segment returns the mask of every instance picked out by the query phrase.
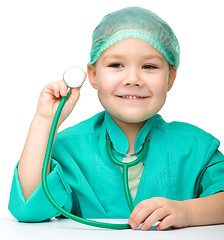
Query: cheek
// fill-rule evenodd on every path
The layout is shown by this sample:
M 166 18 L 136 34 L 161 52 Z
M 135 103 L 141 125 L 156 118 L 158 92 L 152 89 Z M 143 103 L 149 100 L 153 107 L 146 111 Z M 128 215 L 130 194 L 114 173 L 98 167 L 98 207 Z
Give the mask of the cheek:
M 98 84 L 97 91 L 99 100 L 104 107 L 106 107 L 105 104 L 107 104 L 107 103 L 109 99 L 108 97 L 110 93 L 110 88 L 112 87 L 108 86 L 107 81 L 103 81 L 106 79 L 102 78 L 101 78 L 97 80 Z
M 117 79 L 113 74 L 107 74 L 102 72 L 99 76 L 101 77 L 97 78 L 98 90 L 98 95 L 101 96 L 105 96 L 109 94 L 113 93 L 114 89 L 116 89 Z
M 153 94 L 155 96 L 159 97 L 166 96 L 168 88 L 168 76 L 164 74 L 162 74 L 153 79 L 152 80 L 150 85 L 151 85 L 150 87 Z

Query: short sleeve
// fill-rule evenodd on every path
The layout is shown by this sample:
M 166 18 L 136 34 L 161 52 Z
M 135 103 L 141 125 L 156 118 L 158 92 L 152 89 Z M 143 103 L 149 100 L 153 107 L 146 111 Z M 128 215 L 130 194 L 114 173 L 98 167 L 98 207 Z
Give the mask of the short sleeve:
M 52 218 L 61 215 L 57 211 L 51 204 L 46 197 L 42 187 L 41 182 L 26 202 L 25 200 L 20 183 L 18 177 L 17 166 L 18 168 L 18 163 L 17 163 L 14 174 L 11 190 L 8 208 L 9 210 L 16 219 L 23 222 L 38 222 L 48 220 Z M 51 194 L 57 203 L 62 207 L 68 211 L 71 211 L 72 205 L 72 200 L 71 193 L 72 191 L 68 184 L 64 181 L 64 176 L 61 167 L 58 162 L 52 159 L 51 163 L 51 167 L 52 171 L 50 173 L 47 177 L 47 181 L 49 190 Z
M 206 164 L 201 174 L 200 184 L 199 189 L 200 189 L 199 196 L 200 198 L 203 197 L 209 196 L 213 194 L 217 193 L 221 191 L 224 191 L 224 157 L 222 153 L 218 150 L 219 143 L 217 139 L 214 139 L 212 142 L 206 158 Z

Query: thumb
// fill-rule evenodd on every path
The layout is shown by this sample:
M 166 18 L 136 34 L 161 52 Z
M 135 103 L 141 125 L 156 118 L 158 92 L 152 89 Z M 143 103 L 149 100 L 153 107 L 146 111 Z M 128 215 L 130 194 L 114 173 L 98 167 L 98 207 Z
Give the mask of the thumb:
M 68 99 L 70 106 L 71 104 L 74 108 L 74 106 L 78 100 L 80 96 L 80 87 L 78 88 L 72 88 L 70 91 L 70 95 Z

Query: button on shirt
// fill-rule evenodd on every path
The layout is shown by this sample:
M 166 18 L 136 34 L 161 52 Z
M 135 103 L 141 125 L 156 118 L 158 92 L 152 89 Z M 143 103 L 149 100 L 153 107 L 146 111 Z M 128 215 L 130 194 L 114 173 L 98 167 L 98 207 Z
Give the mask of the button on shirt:
M 67 210 L 77 215 L 87 218 L 129 218 L 130 214 L 123 188 L 122 172 L 120 168 L 112 163 L 108 156 L 106 149 L 106 132 L 107 130 L 113 145 L 115 156 L 119 161 L 124 159 L 115 152 L 127 153 L 129 146 L 126 136 L 105 110 L 89 119 L 58 133 L 52 150 L 51 172 L 47 178 L 49 189 L 58 204 Z M 135 154 L 139 152 L 149 132 L 150 136 L 149 149 L 142 162 L 144 166 L 133 202 L 135 206 L 143 200 L 155 197 L 162 197 L 179 201 L 201 197 L 205 197 L 224 190 L 224 157 L 218 149 L 219 141 L 211 135 L 200 129 L 190 124 L 178 122 L 166 123 L 160 115 L 155 115 L 146 122 L 137 136 L 134 147 Z M 48 201 L 40 184 L 26 202 L 18 179 L 17 166 L 16 165 L 9 202 L 9 209 L 17 220 L 27 222 L 37 222 L 47 220 L 60 215 Z

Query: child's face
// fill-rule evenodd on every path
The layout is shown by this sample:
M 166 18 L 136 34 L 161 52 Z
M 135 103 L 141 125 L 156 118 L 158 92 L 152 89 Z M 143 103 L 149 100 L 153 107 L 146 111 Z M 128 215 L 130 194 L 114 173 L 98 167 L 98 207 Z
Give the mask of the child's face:
M 153 116 L 161 109 L 165 102 L 167 93 L 171 88 L 176 76 L 176 70 L 170 71 L 168 62 L 161 53 L 144 40 L 133 38 L 129 38 L 117 42 L 104 51 L 94 66 L 88 66 L 88 74 L 91 85 L 98 90 L 98 96 L 100 101 L 103 106 L 114 119 L 118 119 L 126 122 L 133 123 L 142 122 Z

